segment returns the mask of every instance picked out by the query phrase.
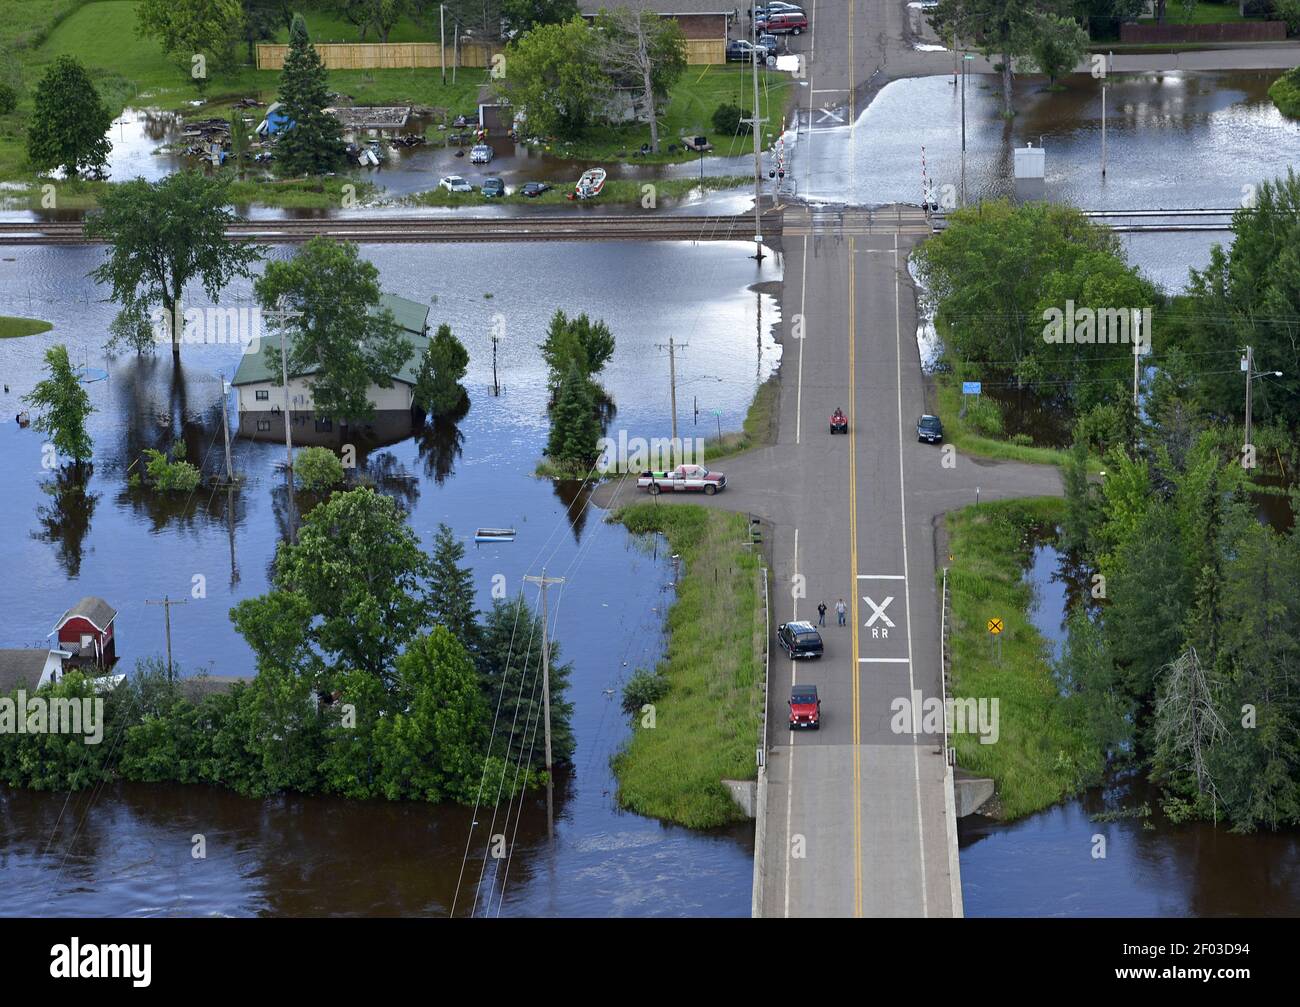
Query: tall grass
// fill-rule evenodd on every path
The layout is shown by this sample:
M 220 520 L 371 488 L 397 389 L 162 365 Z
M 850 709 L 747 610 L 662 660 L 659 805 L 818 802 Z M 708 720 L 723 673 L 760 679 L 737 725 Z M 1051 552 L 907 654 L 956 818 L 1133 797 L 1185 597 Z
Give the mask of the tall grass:
M 759 580 L 760 556 L 748 542 L 748 523 L 743 516 L 691 505 L 665 505 L 650 503 L 624 507 L 613 516 L 633 532 L 665 534 L 672 551 L 680 556 L 686 572 L 677 586 L 677 598 L 667 616 L 668 652 L 657 668 L 668 682 L 668 692 L 656 706 L 654 728 L 643 727 L 640 713 L 635 717 L 632 739 L 613 761 L 620 805 L 639 813 L 696 828 L 719 826 L 745 818 L 720 781 L 756 777 L 755 750 L 763 709 L 763 651 L 766 633 Z
M 947 515 L 950 544 L 949 588 L 952 605 L 952 653 L 953 696 L 998 699 L 1000 736 L 995 744 L 981 744 L 978 737 L 967 733 L 954 738 L 960 768 L 995 779 L 1004 817 L 1016 818 L 1052 805 L 1100 778 L 1104 755 L 1074 721 L 1051 670 L 1049 645 L 1029 620 L 1032 590 L 1023 579 L 1031 528 L 1060 521 L 1065 503 L 1058 498 L 1037 498 L 972 506 Z M 993 616 L 1003 620 L 1001 660 L 997 659 L 986 624 Z

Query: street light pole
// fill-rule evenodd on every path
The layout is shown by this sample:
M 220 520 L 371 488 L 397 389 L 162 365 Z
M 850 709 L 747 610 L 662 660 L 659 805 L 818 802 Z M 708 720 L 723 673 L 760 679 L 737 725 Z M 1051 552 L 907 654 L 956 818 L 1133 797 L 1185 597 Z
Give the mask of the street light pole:
M 565 578 L 547 578 L 544 567 L 541 576 L 524 576 L 525 582 L 538 584 L 541 590 L 543 702 L 545 742 L 545 768 L 547 775 L 547 812 L 548 838 L 553 838 L 553 776 L 549 676 L 549 650 L 547 594 L 547 586 L 565 583 Z

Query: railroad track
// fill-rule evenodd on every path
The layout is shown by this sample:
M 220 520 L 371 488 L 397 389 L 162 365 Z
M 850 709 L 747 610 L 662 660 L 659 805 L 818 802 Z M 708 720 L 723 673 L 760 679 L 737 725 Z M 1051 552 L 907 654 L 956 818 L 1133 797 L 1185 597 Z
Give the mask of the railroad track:
M 706 241 L 729 240 L 753 241 L 753 220 L 751 216 L 621 215 L 593 216 L 561 215 L 492 218 L 472 217 L 336 217 L 332 218 L 240 221 L 228 228 L 228 237 L 275 244 L 305 242 L 320 234 L 360 243 L 390 243 L 645 240 L 668 241 Z M 77 245 L 96 242 L 84 235 L 82 221 L 0 222 L 0 245 Z M 780 215 L 769 215 L 764 222 L 764 237 L 780 235 Z

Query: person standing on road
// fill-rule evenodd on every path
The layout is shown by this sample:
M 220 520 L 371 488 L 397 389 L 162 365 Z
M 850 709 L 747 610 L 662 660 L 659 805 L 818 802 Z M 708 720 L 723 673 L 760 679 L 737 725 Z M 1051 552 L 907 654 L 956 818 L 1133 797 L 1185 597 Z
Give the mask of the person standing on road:
M 838 625 L 842 627 L 846 625 L 846 604 L 841 597 L 835 605 L 835 609 L 837 616 Z
M 826 602 L 822 601 L 818 604 L 817 608 L 819 615 L 818 625 L 824 627 L 825 625 L 825 616 L 827 609 Z

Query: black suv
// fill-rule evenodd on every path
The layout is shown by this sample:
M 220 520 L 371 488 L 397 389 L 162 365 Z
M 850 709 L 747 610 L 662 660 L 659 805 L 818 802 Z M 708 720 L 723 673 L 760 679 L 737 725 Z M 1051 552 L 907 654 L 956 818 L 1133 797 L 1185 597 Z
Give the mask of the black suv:
M 779 625 L 777 633 L 777 641 L 792 659 L 819 658 L 823 655 L 823 642 L 817 630 L 809 621 L 797 621 Z
M 943 439 L 943 431 L 940 419 L 936 416 L 926 414 L 917 421 L 917 433 L 918 441 L 937 443 Z

